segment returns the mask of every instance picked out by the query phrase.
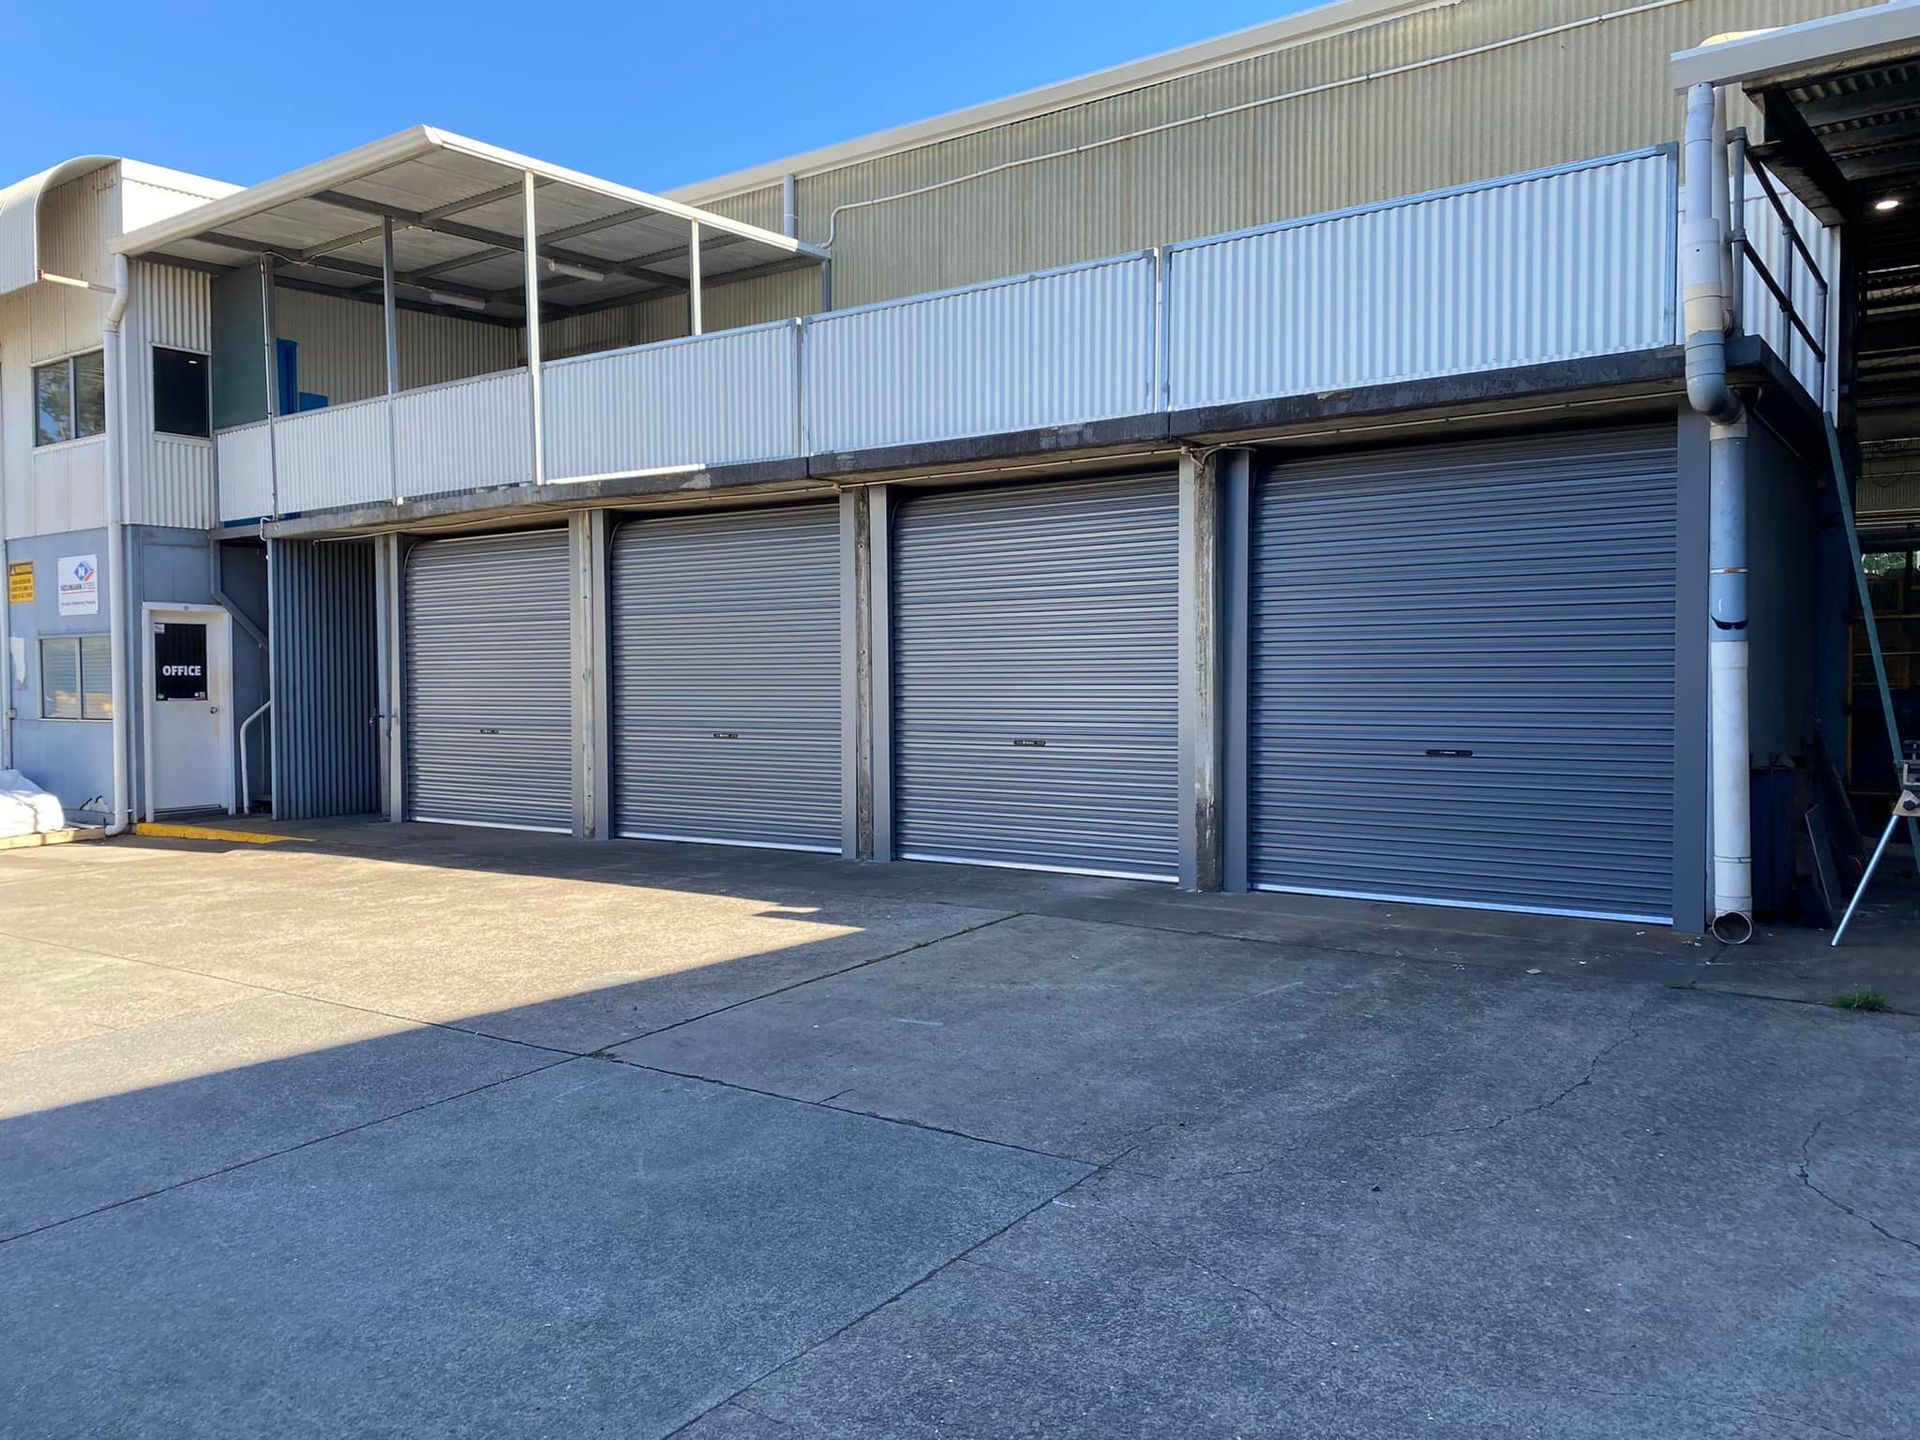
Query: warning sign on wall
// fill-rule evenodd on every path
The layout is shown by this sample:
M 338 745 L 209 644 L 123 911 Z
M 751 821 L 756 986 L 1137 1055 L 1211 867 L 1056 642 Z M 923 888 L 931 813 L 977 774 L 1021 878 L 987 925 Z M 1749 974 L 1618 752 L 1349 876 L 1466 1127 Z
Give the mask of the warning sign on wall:
M 31 604 L 35 598 L 35 571 L 33 561 L 10 562 L 7 569 L 8 589 L 8 602 L 15 604 Z

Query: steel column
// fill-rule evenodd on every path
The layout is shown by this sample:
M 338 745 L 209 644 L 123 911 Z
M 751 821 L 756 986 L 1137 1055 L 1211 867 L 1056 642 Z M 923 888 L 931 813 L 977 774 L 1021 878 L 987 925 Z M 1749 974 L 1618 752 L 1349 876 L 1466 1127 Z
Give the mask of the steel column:
M 867 651 L 867 733 L 869 741 L 869 778 L 872 860 L 894 860 L 894 805 L 892 771 L 892 681 L 891 672 L 892 616 L 891 569 L 893 516 L 896 491 L 889 485 L 866 486 L 868 505 L 867 622 L 864 633 Z
M 393 398 L 399 389 L 399 374 L 394 239 L 392 217 L 383 217 L 381 225 L 382 239 L 382 285 L 386 410 L 391 495 L 397 503 L 402 497 L 397 461 L 397 440 Z
M 1248 790 L 1250 762 L 1248 728 L 1250 715 L 1249 648 L 1251 601 L 1250 565 L 1252 452 L 1237 450 L 1223 453 L 1218 483 L 1220 584 L 1219 591 L 1221 727 L 1220 817 L 1222 889 L 1234 893 L 1247 892 L 1249 831 Z
M 842 819 L 842 854 L 847 859 L 871 858 L 874 841 L 870 610 L 871 508 L 867 489 L 856 487 L 841 492 L 839 499 L 841 559 Z
M 698 221 L 690 222 L 690 238 L 688 260 L 688 283 L 690 334 L 696 336 L 704 334 L 703 317 L 701 227 Z
M 575 833 L 586 838 L 611 838 L 610 811 L 610 666 L 608 608 L 608 532 L 606 511 L 596 510 L 570 516 L 573 583 L 570 598 L 570 621 L 573 667 Z
M 1178 651 L 1179 661 L 1179 884 L 1185 890 L 1217 890 L 1222 882 L 1220 805 L 1222 704 L 1220 655 L 1219 476 L 1223 463 L 1232 463 L 1245 473 L 1246 452 L 1236 452 L 1233 462 L 1183 455 L 1179 473 Z
M 382 740 L 382 785 L 387 819 L 397 822 L 405 819 L 405 732 L 402 617 L 405 609 L 401 592 L 405 543 L 403 536 L 385 535 L 376 540 L 376 589 L 379 607 L 379 650 L 381 709 L 384 720 Z
M 544 450 L 539 267 L 536 193 L 537 183 L 532 172 L 525 172 L 522 185 L 523 213 L 523 245 L 527 349 L 527 361 L 530 377 L 533 479 L 537 486 L 546 482 Z

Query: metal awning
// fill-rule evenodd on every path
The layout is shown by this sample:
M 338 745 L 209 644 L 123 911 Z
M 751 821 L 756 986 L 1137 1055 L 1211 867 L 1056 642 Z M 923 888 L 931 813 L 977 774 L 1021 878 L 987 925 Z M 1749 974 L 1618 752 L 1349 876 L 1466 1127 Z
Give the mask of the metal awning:
M 1740 87 L 1759 111 L 1750 155 L 1794 192 L 1826 225 L 1844 225 L 1852 275 L 1847 400 L 1858 435 L 1868 445 L 1920 436 L 1920 219 L 1920 0 L 1892 2 L 1779 29 L 1725 38 L 1673 56 L 1672 75 L 1677 88 L 1706 84 Z
M 396 293 L 402 304 L 518 323 L 526 317 L 523 188 L 529 176 L 535 188 L 540 312 L 545 319 L 687 292 L 695 286 L 821 264 L 827 254 L 798 240 L 704 210 L 427 127 L 416 127 L 128 234 L 113 243 L 119 252 L 215 271 L 254 266 L 271 257 L 275 283 L 370 299 L 381 297 L 385 232 L 391 226 Z

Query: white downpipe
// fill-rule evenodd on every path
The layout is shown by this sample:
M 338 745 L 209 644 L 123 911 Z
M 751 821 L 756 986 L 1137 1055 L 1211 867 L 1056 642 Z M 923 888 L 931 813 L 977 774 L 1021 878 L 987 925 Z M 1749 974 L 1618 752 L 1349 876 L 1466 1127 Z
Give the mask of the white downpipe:
M 1709 675 L 1713 933 L 1727 943 L 1742 944 L 1753 935 L 1747 573 L 1746 417 L 1742 403 L 1727 382 L 1724 335 L 1728 321 L 1726 168 L 1721 107 L 1714 87 L 1700 84 L 1689 90 L 1685 137 L 1686 200 L 1682 244 L 1687 393 L 1692 406 L 1711 420 L 1709 454 Z
M 129 805 L 130 769 L 127 609 L 131 599 L 124 517 L 127 441 L 125 355 L 121 323 L 130 299 L 130 268 L 126 255 L 114 256 L 114 290 L 103 325 L 103 368 L 109 435 L 106 450 L 106 542 L 109 570 L 109 622 L 112 777 L 108 836 L 123 833 L 132 821 Z

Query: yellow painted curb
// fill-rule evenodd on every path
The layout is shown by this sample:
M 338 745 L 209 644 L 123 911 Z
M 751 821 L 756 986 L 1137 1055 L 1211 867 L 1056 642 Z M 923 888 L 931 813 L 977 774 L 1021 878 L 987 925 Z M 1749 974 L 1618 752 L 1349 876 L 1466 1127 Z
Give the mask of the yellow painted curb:
M 161 822 L 139 822 L 134 827 L 135 833 L 142 836 L 266 845 L 296 841 L 311 842 L 309 837 L 265 833 L 198 825 Z

